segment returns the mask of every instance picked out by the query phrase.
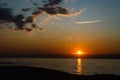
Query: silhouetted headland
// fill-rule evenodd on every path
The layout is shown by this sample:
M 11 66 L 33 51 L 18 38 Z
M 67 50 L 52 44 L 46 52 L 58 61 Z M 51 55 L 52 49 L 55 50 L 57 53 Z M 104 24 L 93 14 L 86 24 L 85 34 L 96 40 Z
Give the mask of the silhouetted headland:
M 31 67 L 19 66 L 0 66 L 0 80 L 120 80 L 120 76 L 116 75 L 109 74 L 107 75 L 103 74 L 89 75 L 79 75 L 66 73 L 61 71 L 53 70 L 42 68 Z

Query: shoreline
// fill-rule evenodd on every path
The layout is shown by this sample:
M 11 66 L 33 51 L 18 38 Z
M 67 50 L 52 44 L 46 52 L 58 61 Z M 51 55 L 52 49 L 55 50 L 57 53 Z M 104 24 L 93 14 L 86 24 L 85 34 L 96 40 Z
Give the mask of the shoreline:
M 88 75 L 84 75 L 70 74 L 65 72 L 54 70 L 43 68 L 32 67 L 24 66 L 0 66 L 0 79 L 3 80 L 22 80 L 20 79 L 26 80 L 24 79 L 29 80 L 42 80 L 40 79 L 45 80 L 120 80 L 120 75 L 106 74 L 102 74 Z

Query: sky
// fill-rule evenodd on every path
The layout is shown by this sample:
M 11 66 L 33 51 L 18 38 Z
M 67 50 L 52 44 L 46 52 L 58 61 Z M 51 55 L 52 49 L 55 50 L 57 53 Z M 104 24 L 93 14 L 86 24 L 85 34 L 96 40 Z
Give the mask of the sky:
M 14 53 L 14 55 L 18 55 L 21 54 L 25 55 L 34 54 L 53 53 L 58 54 L 71 54 L 79 50 L 83 51 L 84 53 L 91 54 L 95 54 L 102 53 L 106 54 L 113 53 L 120 53 L 120 11 L 119 6 L 120 0 L 1 0 L 0 3 L 0 54 L 10 55 Z

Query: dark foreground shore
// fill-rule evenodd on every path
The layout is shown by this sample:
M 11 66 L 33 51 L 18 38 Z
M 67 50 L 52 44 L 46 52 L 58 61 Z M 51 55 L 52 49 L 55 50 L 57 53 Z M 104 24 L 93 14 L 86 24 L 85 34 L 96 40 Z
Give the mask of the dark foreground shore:
M 0 66 L 0 80 L 120 80 L 120 76 L 114 75 L 109 75 L 111 74 L 107 75 L 100 74 L 98 75 L 75 75 L 59 71 L 47 69 L 41 68 L 30 67 L 20 66 Z

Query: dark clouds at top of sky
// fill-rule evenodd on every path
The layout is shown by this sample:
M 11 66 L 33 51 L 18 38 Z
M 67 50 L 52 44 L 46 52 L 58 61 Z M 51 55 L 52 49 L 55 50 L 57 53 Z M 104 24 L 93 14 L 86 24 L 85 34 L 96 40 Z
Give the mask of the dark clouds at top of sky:
M 20 14 L 22 13 L 15 15 L 13 15 L 12 12 L 13 9 L 11 8 L 3 8 L 8 4 L 10 3 L 0 3 L 0 21 L 4 21 L 6 24 L 6 22 L 9 23 L 7 22 L 11 23 L 9 22 L 13 23 L 12 22 L 16 25 L 16 29 L 14 30 L 22 30 L 31 31 L 35 28 L 37 28 L 36 25 L 34 18 L 39 15 L 40 15 L 45 12 L 46 13 L 49 15 L 55 15 L 59 14 L 64 15 L 70 15 L 69 10 L 66 8 L 61 7 L 61 6 L 60 4 L 65 1 L 63 0 L 48 0 L 45 2 L 44 3 L 42 6 L 39 6 L 39 3 L 32 2 L 34 1 L 32 0 L 25 0 L 25 2 L 27 2 L 34 6 L 35 10 L 33 12 L 32 10 L 31 16 L 25 17 L 24 14 Z M 26 12 L 27 12 L 32 9 L 30 8 L 22 8 L 21 11 Z M 25 24 L 28 24 L 29 22 L 31 26 L 29 28 L 27 27 L 26 29 Z
M 0 20 L 5 20 L 9 21 L 7 22 L 12 21 L 13 16 L 11 12 L 11 9 L 9 8 L 0 8 Z

